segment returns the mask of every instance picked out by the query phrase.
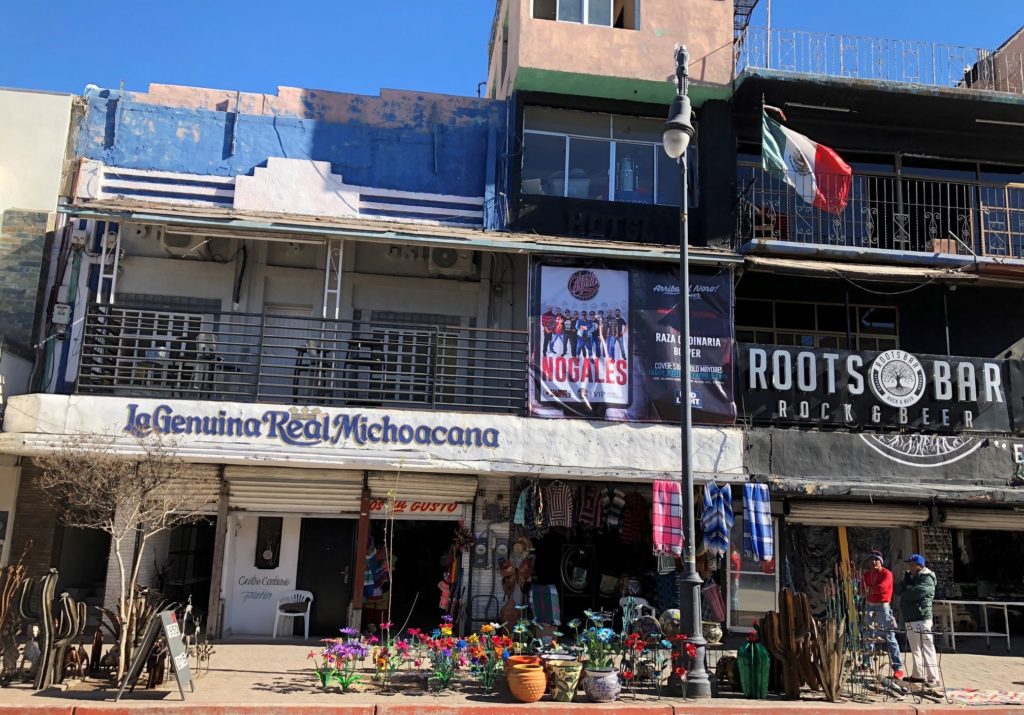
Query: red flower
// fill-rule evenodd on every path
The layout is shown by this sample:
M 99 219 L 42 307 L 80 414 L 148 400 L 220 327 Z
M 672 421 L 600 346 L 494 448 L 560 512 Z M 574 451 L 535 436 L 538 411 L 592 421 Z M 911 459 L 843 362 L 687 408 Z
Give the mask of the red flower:
M 685 647 L 686 654 L 690 659 L 694 659 L 697 655 L 697 651 L 696 647 L 692 643 L 688 643 Z
M 688 670 L 681 666 L 677 666 L 673 671 L 675 675 L 681 679 L 687 675 Z
M 422 631 L 420 630 L 422 629 L 414 628 L 410 628 L 406 631 L 410 637 L 414 637 L 419 636 Z
M 628 670 L 624 671 L 622 675 L 625 680 L 630 681 L 634 678 L 634 673 L 631 671 Z

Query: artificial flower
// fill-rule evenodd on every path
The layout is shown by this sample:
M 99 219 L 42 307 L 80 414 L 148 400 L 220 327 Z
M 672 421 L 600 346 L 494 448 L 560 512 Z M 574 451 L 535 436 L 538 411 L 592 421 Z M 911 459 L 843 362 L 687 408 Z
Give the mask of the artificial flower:
M 697 654 L 697 650 L 695 645 L 691 643 L 687 643 L 685 647 L 685 651 L 688 657 L 692 659 L 696 658 Z

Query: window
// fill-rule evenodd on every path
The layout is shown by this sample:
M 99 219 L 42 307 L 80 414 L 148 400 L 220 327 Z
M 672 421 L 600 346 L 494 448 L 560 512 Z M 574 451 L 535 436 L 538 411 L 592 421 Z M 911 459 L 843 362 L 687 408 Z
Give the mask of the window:
M 551 20 L 625 29 L 637 29 L 637 0 L 533 0 L 533 17 L 537 19 Z
M 842 304 L 819 304 L 803 302 L 750 299 L 737 299 L 735 307 L 736 339 L 741 342 L 782 345 L 813 348 L 881 351 L 898 347 L 898 315 L 896 307 L 853 305 L 848 308 Z M 847 329 L 854 342 L 852 348 L 848 341 Z
M 522 165 L 522 193 L 646 204 L 679 205 L 679 166 L 664 153 L 661 143 L 663 120 L 534 107 L 528 107 L 525 111 Z M 696 205 L 696 151 L 687 153 L 690 176 L 691 204 Z

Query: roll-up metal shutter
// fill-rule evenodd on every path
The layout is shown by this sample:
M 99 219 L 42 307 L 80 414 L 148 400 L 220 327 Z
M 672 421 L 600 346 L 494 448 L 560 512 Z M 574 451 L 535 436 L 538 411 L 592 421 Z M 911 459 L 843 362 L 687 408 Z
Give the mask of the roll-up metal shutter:
M 912 527 L 921 525 L 929 519 L 929 509 L 924 506 L 917 506 L 818 501 L 795 501 L 790 504 L 787 523 L 814 526 L 835 526 L 884 528 L 891 527 Z
M 951 507 L 940 509 L 940 521 L 938 525 L 949 528 L 1002 531 L 1024 531 L 1024 512 L 1008 510 L 990 509 L 958 508 Z
M 375 498 L 387 498 L 392 491 L 395 500 L 471 503 L 477 491 L 477 477 L 438 473 L 370 472 L 368 479 L 371 495 Z
M 185 466 L 182 475 L 186 481 L 185 487 L 196 493 L 202 494 L 206 499 L 205 503 L 209 505 L 211 509 L 216 510 L 220 494 L 219 465 L 200 464 L 190 463 Z
M 362 471 L 261 467 L 230 466 L 225 468 L 225 479 L 229 484 L 229 508 L 236 510 L 320 514 L 358 514 L 361 500 L 363 477 Z

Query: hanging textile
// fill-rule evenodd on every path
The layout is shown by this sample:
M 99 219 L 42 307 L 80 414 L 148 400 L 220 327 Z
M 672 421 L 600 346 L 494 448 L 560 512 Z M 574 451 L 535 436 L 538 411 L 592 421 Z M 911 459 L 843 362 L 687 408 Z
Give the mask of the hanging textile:
M 651 510 L 644 496 L 638 492 L 631 492 L 625 499 L 622 515 L 620 537 L 623 543 L 631 544 L 636 543 L 644 543 L 647 537 L 651 533 L 650 520 L 650 514 Z
M 702 503 L 703 507 L 701 520 L 704 548 L 709 556 L 722 556 L 728 552 L 729 546 L 729 536 L 735 520 L 732 504 L 731 490 L 729 486 L 719 487 L 712 479 L 704 487 Z
M 559 527 L 572 528 L 573 524 L 573 497 L 571 489 L 564 483 L 560 481 L 556 481 L 544 488 L 544 500 L 547 507 L 548 519 L 546 524 L 550 527 Z
M 757 561 L 769 561 L 774 558 L 773 535 L 773 529 L 770 511 L 770 497 L 767 485 L 763 484 L 747 483 L 744 487 L 744 531 L 743 540 L 744 556 Z
M 581 490 L 579 515 L 578 520 L 581 525 L 592 527 L 600 527 L 603 525 L 604 515 L 602 493 L 601 489 L 593 486 L 585 485 Z
M 521 490 L 514 515 L 513 523 L 520 526 L 526 526 L 526 519 L 525 514 L 527 501 L 529 496 L 527 487 Z
M 561 619 L 560 607 L 557 588 L 555 585 L 533 584 L 531 592 L 534 619 L 537 623 L 546 624 L 559 624 Z
M 622 490 L 615 488 L 608 488 L 603 492 L 601 503 L 606 525 L 612 528 L 618 528 L 620 525 L 625 504 L 625 495 Z
M 676 481 L 656 480 L 653 484 L 653 550 L 656 555 L 667 554 L 681 557 L 683 546 L 683 508 L 680 483 Z

